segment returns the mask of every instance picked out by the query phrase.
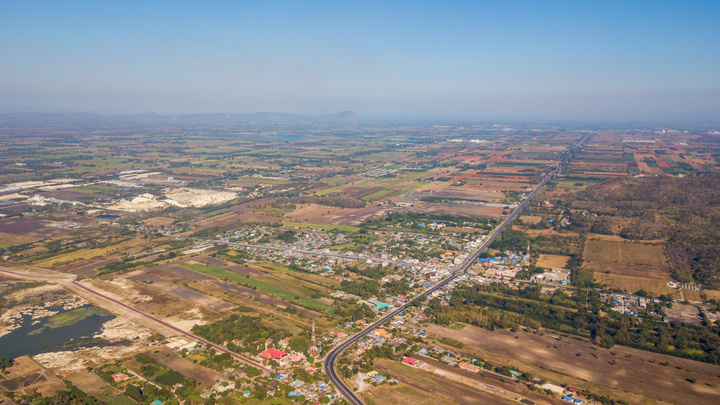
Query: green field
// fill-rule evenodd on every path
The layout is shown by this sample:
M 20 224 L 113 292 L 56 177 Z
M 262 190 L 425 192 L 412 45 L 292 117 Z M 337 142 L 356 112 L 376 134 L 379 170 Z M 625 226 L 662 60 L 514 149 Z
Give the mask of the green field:
M 331 314 L 335 311 L 333 307 L 316 301 L 308 297 L 314 293 L 307 289 L 297 285 L 289 285 L 281 280 L 271 277 L 258 277 L 248 278 L 232 271 L 211 265 L 206 265 L 199 263 L 183 263 L 182 266 L 194 271 L 222 280 L 227 280 L 246 287 L 253 288 L 261 292 L 284 300 L 302 307 L 327 314 Z
M 111 405 L 136 405 L 137 403 L 127 396 L 121 395 L 121 396 L 113 398 L 107 401 L 106 404 Z
M 301 223 L 287 222 L 283 222 L 283 225 L 292 227 L 301 228 L 319 229 L 332 230 L 336 230 L 344 232 L 357 232 L 362 228 L 346 225 L 335 225 L 321 224 Z
M 45 325 L 39 329 L 30 332 L 30 335 L 38 334 L 43 330 L 47 328 L 53 329 L 61 327 L 73 325 L 83 320 L 92 315 L 108 316 L 107 313 L 98 308 L 94 307 L 85 308 L 81 307 L 67 312 L 55 315 L 49 318 Z

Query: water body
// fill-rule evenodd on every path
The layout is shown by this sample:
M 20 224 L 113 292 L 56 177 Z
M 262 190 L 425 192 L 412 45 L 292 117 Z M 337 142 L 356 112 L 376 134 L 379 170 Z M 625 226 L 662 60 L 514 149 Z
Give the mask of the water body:
M 115 220 L 119 218 L 119 216 L 111 215 L 101 215 L 96 218 L 110 220 Z
M 85 347 L 106 346 L 109 342 L 98 341 L 85 343 L 78 346 L 70 344 L 73 342 L 88 341 L 102 330 L 102 324 L 116 317 L 112 315 L 102 315 L 92 314 L 74 324 L 55 328 L 45 327 L 51 317 L 40 319 L 39 323 L 32 325 L 33 321 L 30 315 L 23 315 L 21 327 L 0 338 L 0 357 L 18 357 L 24 355 L 34 355 L 42 353 L 69 350 L 73 350 L 78 347 Z M 87 305 L 81 308 L 90 308 L 93 306 Z M 37 331 L 42 328 L 39 334 Z M 60 311 L 64 313 L 69 311 Z

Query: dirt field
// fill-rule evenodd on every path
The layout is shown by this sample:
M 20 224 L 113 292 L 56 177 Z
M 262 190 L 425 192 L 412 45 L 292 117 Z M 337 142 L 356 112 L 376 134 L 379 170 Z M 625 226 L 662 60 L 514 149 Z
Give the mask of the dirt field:
M 620 242 L 604 240 L 591 240 L 586 241 L 584 254 L 585 266 L 595 270 L 596 281 L 613 288 L 619 288 L 630 292 L 634 292 L 643 289 L 654 294 L 673 294 L 673 290 L 665 284 L 671 280 L 669 266 L 665 259 L 664 248 L 660 246 L 629 242 Z
M 542 221 L 544 219 L 543 218 L 539 216 L 528 215 L 524 215 L 519 218 L 525 223 L 528 224 L 536 224 Z
M 626 398 L 627 402 L 642 403 L 637 399 L 627 398 L 622 390 L 671 403 L 715 404 L 720 400 L 720 367 L 712 365 L 619 346 L 608 349 L 598 348 L 589 343 L 570 338 L 559 340 L 553 332 L 546 330 L 544 336 L 527 332 L 512 333 L 506 330 L 492 332 L 473 326 L 467 326 L 459 331 L 432 325 L 427 329 L 430 333 L 459 340 L 483 355 L 498 357 L 505 363 L 523 368 L 523 364 L 540 367 L 532 373 L 541 375 L 542 369 L 552 371 L 554 375 L 547 375 L 553 380 L 562 382 L 562 374 L 573 378 L 569 383 L 597 391 L 595 384 L 613 388 L 608 394 L 615 398 Z M 697 378 L 697 384 L 688 383 L 689 378 Z M 667 360 L 668 366 L 660 365 Z
M 165 293 L 171 294 L 184 300 L 190 301 L 196 304 L 201 305 L 209 309 L 221 312 L 232 310 L 235 306 L 225 301 L 190 289 L 180 285 L 173 284 L 173 282 L 168 281 L 163 278 L 163 273 L 159 271 L 158 272 L 142 270 L 144 271 L 134 272 L 127 275 L 128 278 L 138 281 L 143 281 L 152 282 L 152 286 Z
M 70 376 L 69 375 L 66 379 L 70 381 L 74 385 L 83 391 L 87 393 L 91 393 L 95 391 L 99 391 L 110 385 L 96 375 L 89 372 L 84 371 Z
M 540 267 L 551 269 L 552 268 L 565 268 L 570 257 L 569 256 L 555 255 L 545 254 L 541 254 L 538 259 L 536 265 Z
M 592 263 L 598 266 L 602 266 L 602 270 L 616 271 L 620 274 L 629 274 L 627 270 L 640 272 L 632 275 L 646 276 L 648 272 L 659 273 L 664 275 L 669 272 L 669 267 L 664 256 L 664 248 L 659 246 L 628 242 L 619 242 L 587 240 L 583 257 L 588 264 Z
M 356 226 L 365 222 L 375 216 L 390 212 L 394 208 L 385 206 L 380 207 L 373 204 L 368 204 L 363 208 L 355 209 L 349 208 L 327 207 L 314 204 L 301 204 L 293 211 L 285 216 L 292 222 L 335 225 L 345 225 Z
M 171 225 L 174 220 L 173 218 L 163 217 L 154 217 L 148 219 L 142 222 L 145 224 L 152 227 L 167 226 Z
M 223 378 L 223 374 L 205 367 L 196 364 L 180 356 L 166 346 L 159 349 L 147 351 L 145 354 L 153 358 L 160 363 L 171 369 L 176 371 L 187 377 L 195 380 L 208 387 L 212 387 L 218 379 Z
M 40 239 L 29 236 L 12 234 L 3 232 L 0 232 L 0 244 L 18 245 L 35 242 Z M 4 224 L 1 221 L 0 224 Z
M 209 292 L 210 290 L 229 291 L 251 300 L 257 298 L 257 300 L 266 304 L 277 307 L 284 308 L 289 305 L 294 306 L 298 312 L 303 312 L 306 317 L 313 319 L 320 317 L 320 314 L 310 310 L 290 304 L 283 300 L 262 293 L 252 289 L 229 282 L 223 281 L 191 270 L 176 264 L 170 264 L 161 266 L 161 272 L 169 273 L 180 280 L 187 280 L 192 287 L 205 292 Z M 203 286 L 201 282 L 207 285 L 208 287 Z M 171 277 L 169 276 L 163 275 L 163 277 Z M 196 280 L 196 284 L 191 282 Z
M 71 233 L 73 230 L 50 226 L 53 222 L 32 217 L 23 216 L 25 217 L 13 217 L 0 219 L 0 227 L 3 233 L 25 236 L 38 239 L 43 239 L 50 238 Z
M 599 273 L 595 271 L 595 281 L 611 288 L 618 288 L 633 293 L 640 290 L 644 290 L 656 296 L 664 294 L 672 295 L 679 298 L 678 290 L 668 287 L 667 283 L 671 278 L 661 279 L 644 277 L 628 276 L 617 274 L 609 274 Z
M 395 404 L 409 405 L 424 404 L 430 405 L 441 404 L 512 404 L 513 401 L 504 400 L 494 395 L 482 392 L 434 374 L 425 372 L 402 364 L 384 359 L 377 359 L 375 369 L 383 374 L 388 374 L 401 382 L 397 386 L 391 387 L 386 384 L 363 391 L 360 396 L 368 405 Z
M 494 207 L 467 205 L 434 203 L 416 202 L 413 207 L 408 207 L 401 209 L 405 211 L 423 213 L 441 215 L 447 214 L 473 217 L 497 217 L 501 216 L 504 209 L 500 207 Z
M 104 256 L 95 256 L 91 258 L 80 262 L 58 267 L 57 270 L 74 274 L 80 276 L 91 277 L 97 275 L 97 269 L 110 263 L 120 261 L 120 259 L 116 258 L 111 259 Z
M 537 405 L 558 404 L 562 402 L 544 395 L 531 391 L 525 384 L 518 383 L 511 378 L 492 373 L 474 373 L 454 367 L 426 356 L 418 355 L 410 356 L 425 363 L 420 369 L 427 372 L 431 372 L 446 377 L 446 378 L 470 387 L 474 387 L 477 393 L 491 394 L 500 404 L 505 400 L 514 401 L 514 398 L 525 398 L 530 400 Z M 487 383 L 498 388 L 488 393 L 482 392 L 487 388 Z M 499 393 L 500 389 L 505 391 L 505 393 Z
M 38 363 L 27 356 L 22 356 L 15 359 L 15 364 L 11 367 L 7 369 L 7 374 L 0 374 L 0 386 L 10 391 L 16 392 L 25 395 L 29 395 L 35 390 L 44 395 L 53 395 L 57 390 L 65 388 L 65 384 L 50 371 L 44 368 Z

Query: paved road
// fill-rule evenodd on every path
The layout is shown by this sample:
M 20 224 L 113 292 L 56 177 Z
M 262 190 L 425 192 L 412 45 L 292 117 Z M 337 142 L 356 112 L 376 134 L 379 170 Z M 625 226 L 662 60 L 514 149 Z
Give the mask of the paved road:
M 99 292 L 77 282 L 71 278 L 60 275 L 38 274 L 31 274 L 21 273 L 3 269 L 0 269 L 0 273 L 7 274 L 13 276 L 19 276 L 25 278 L 55 280 L 61 282 L 67 282 L 87 292 L 112 302 L 139 315 L 189 338 L 203 343 L 213 348 L 217 351 L 230 354 L 231 356 L 239 361 L 246 363 L 263 371 L 266 375 L 270 375 L 270 370 L 254 361 L 248 359 L 233 352 L 222 346 L 213 343 L 164 321 Z
M 346 386 L 335 370 L 335 362 L 340 355 L 347 349 L 366 335 L 406 310 L 412 302 L 424 296 L 431 294 L 450 283 L 467 272 L 478 258 L 515 218 L 519 215 L 522 210 L 537 193 L 562 166 L 567 160 L 566 156 L 554 171 L 550 173 L 516 209 L 499 225 L 491 236 L 447 278 L 431 287 L 400 307 L 384 316 L 357 334 L 351 337 L 330 351 L 323 361 L 323 365 L 325 372 L 338 391 L 353 405 L 362 405 L 363 403 L 350 388 Z

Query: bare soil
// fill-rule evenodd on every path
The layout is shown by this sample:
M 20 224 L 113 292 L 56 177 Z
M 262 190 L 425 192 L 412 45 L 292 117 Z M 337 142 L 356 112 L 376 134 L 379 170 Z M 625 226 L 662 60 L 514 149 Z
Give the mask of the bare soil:
M 224 374 L 194 363 L 182 357 L 167 347 L 163 347 L 155 350 L 148 350 L 145 354 L 151 357 L 160 363 L 171 369 L 176 371 L 188 378 L 193 379 L 208 387 L 213 386 L 217 380 L 222 379 Z
M 540 267 L 551 269 L 552 268 L 565 268 L 569 259 L 569 256 L 544 254 L 541 254 L 538 259 L 536 265 Z
M 551 331 L 545 330 L 543 336 L 525 331 L 512 333 L 508 330 L 490 331 L 474 326 L 467 326 L 459 331 L 430 324 L 427 331 L 439 336 L 455 338 L 478 351 L 502 357 L 506 363 L 523 368 L 521 364 L 527 364 L 579 379 L 578 385 L 584 386 L 583 380 L 591 385 L 596 384 L 672 403 L 715 404 L 720 400 L 720 367 L 695 361 L 618 346 L 608 349 L 599 348 L 587 342 L 565 337 L 561 339 Z M 689 382 L 690 378 L 697 378 L 696 385 Z

